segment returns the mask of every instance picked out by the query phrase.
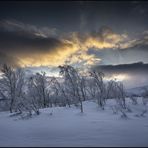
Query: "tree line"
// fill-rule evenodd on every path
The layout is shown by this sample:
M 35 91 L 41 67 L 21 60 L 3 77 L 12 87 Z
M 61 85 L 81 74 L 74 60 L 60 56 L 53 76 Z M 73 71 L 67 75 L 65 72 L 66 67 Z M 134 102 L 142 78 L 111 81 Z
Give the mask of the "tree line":
M 125 99 L 126 96 L 125 89 L 122 83 L 115 80 L 111 80 L 106 82 L 104 79 L 105 74 L 99 71 L 92 70 L 84 74 L 70 65 L 59 66 L 59 73 L 62 77 L 60 79 L 55 77 L 47 77 L 45 72 L 33 74 L 31 76 L 27 77 L 24 69 L 20 68 L 14 68 L 5 64 L 1 68 L 2 75 L 0 81 L 0 99 L 3 105 L 3 110 L 9 110 L 10 113 L 17 112 L 21 114 L 23 112 L 28 112 L 31 116 L 34 111 L 38 116 L 40 113 L 39 109 L 48 107 L 59 106 L 66 106 L 71 107 L 71 105 L 75 105 L 75 106 L 79 107 L 81 112 L 84 112 L 83 105 L 83 101 L 88 100 L 95 100 L 100 108 L 104 110 L 105 105 L 108 98 L 109 99 L 114 98 L 119 106 L 124 109 L 126 108 L 126 104 Z

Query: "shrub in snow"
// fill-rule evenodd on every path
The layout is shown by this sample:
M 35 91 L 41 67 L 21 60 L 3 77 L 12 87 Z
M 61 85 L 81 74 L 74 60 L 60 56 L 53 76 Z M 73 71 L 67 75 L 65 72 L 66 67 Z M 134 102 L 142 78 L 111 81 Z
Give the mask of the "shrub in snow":
M 145 86 L 144 91 L 142 95 L 142 100 L 144 105 L 147 105 L 148 101 L 148 87 L 147 89 Z
M 126 113 L 124 112 L 126 111 L 120 108 L 119 110 L 121 113 L 121 118 L 128 119 L 128 117 Z
M 116 106 L 111 106 L 111 108 L 113 112 L 113 114 L 117 114 L 119 110 L 117 106 L 115 105 Z
M 133 95 L 131 95 L 130 98 L 132 100 L 132 104 L 135 105 L 137 105 L 138 104 L 137 99 L 137 97 Z
M 115 81 L 114 82 L 113 80 L 109 82 L 111 86 L 110 87 L 110 96 L 111 94 L 112 98 L 115 98 L 117 104 L 120 108 L 125 109 L 126 109 L 126 100 L 125 99 L 126 95 L 125 90 L 123 84 L 123 83 Z
M 142 97 L 142 99 L 143 105 L 147 105 L 148 101 L 148 97 L 144 97 L 146 96 Z
M 126 111 L 130 113 L 132 112 L 131 108 L 127 105 L 126 107 Z
M 147 113 L 147 109 L 146 109 L 144 110 L 143 110 L 141 114 L 140 115 L 140 116 L 144 116 L 145 113 Z

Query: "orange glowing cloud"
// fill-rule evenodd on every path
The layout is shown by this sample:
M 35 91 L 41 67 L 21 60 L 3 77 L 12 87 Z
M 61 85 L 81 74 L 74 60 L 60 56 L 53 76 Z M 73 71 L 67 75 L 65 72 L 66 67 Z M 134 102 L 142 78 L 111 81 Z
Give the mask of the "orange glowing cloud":
M 85 65 L 92 65 L 99 62 L 101 59 L 92 54 L 88 54 L 88 51 L 91 47 L 95 50 L 100 50 L 108 48 L 114 48 L 114 49 L 118 48 L 118 44 L 122 42 L 127 38 L 127 34 L 118 34 L 113 32 L 110 28 L 106 27 L 101 28 L 98 32 L 94 32 L 82 34 L 75 32 L 65 37 L 62 36 L 58 37 L 53 35 L 55 30 L 53 29 L 42 28 L 38 28 L 34 26 L 17 22 L 6 21 L 1 23 L 0 24 L 0 29 L 1 33 L 0 38 L 0 52 L 6 55 L 10 55 L 17 58 L 14 62 L 18 65 L 23 67 L 30 66 L 56 66 L 66 63 L 64 62 L 69 62 L 69 64 L 79 63 L 83 63 Z M 2 29 L 5 30 L 6 31 L 2 31 Z

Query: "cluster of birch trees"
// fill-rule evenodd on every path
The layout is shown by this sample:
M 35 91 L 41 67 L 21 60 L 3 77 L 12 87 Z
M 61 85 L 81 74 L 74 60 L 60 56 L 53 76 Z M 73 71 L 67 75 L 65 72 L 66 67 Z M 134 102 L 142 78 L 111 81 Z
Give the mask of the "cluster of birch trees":
M 61 76 L 60 78 L 54 77 L 47 77 L 45 72 L 33 74 L 28 77 L 25 72 L 22 68 L 14 68 L 5 64 L 4 64 L 1 69 L 2 74 L 0 80 L 0 107 L 4 110 L 8 110 L 12 113 L 15 112 L 19 113 L 28 112 L 31 116 L 34 111 L 38 116 L 40 113 L 40 109 L 43 108 L 58 106 L 66 106 L 71 107 L 72 104 L 79 108 L 81 112 L 84 112 L 83 105 L 83 101 L 88 100 L 95 100 L 100 108 L 105 109 L 105 105 L 107 100 L 112 98 L 117 100 L 118 105 L 122 108 L 126 108 L 126 103 L 125 98 L 126 96 L 124 87 L 122 83 L 114 80 L 108 81 L 104 81 L 104 73 L 100 72 L 101 71 L 92 70 L 84 74 L 70 65 L 59 66 L 59 73 Z

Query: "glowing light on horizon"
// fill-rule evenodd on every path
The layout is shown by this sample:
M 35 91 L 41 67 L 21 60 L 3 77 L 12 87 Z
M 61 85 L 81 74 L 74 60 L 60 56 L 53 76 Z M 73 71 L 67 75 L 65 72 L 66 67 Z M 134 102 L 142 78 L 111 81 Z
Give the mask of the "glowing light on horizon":
M 121 81 L 124 81 L 128 79 L 129 79 L 129 75 L 125 74 L 113 74 L 112 76 L 104 78 L 108 81 L 111 80 Z

